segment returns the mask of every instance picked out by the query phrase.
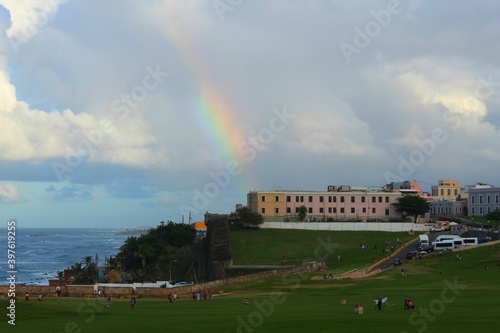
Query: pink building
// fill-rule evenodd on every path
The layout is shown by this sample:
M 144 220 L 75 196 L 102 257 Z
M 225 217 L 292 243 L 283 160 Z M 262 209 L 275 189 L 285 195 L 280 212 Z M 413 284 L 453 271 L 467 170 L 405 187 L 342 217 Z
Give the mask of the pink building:
M 388 192 L 380 189 L 357 188 L 343 185 L 345 186 L 331 186 L 328 191 L 253 191 L 247 194 L 247 205 L 250 209 L 263 215 L 267 221 L 298 220 L 299 206 L 305 206 L 307 210 L 307 221 L 373 221 L 377 220 L 388 221 L 401 218 L 401 214 L 397 211 L 393 205 L 402 194 L 398 192 Z

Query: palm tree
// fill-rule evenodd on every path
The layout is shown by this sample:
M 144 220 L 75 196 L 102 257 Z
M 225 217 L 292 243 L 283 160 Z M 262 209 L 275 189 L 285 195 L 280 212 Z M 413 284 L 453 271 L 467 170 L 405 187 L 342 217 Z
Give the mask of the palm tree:
M 83 260 L 84 262 L 86 267 L 89 267 L 92 263 L 92 256 L 85 256 L 84 258 L 83 256 Z

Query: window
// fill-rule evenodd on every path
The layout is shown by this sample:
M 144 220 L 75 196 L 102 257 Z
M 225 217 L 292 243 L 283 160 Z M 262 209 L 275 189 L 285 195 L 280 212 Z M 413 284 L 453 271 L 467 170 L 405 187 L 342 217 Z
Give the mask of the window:
M 338 213 L 337 212 L 337 208 L 335 207 L 332 208 L 334 214 Z
M 319 209 L 319 213 L 322 214 L 324 213 L 324 211 L 323 207 L 320 207 Z
M 385 215 L 388 216 L 390 215 L 390 211 L 389 208 L 386 208 L 385 211 Z
M 450 196 L 451 196 L 451 189 L 447 189 L 447 195 Z
M 483 199 L 482 201 L 483 198 L 482 195 L 479 195 L 479 203 L 482 204 L 483 203 Z
M 286 198 L 287 202 L 291 202 L 291 196 L 287 196 L 287 200 Z
M 443 196 L 444 196 L 444 189 L 440 189 L 440 195 Z
M 383 199 L 383 197 L 381 196 L 378 197 L 378 202 L 381 203 L 382 203 Z
M 495 203 L 499 203 L 499 196 L 497 193 L 496 198 L 495 202 L 496 201 Z
M 261 213 L 264 214 L 265 214 L 266 211 L 265 208 L 261 208 Z
M 365 203 L 365 196 L 362 196 L 361 198 L 361 202 L 364 203 Z
M 278 202 L 279 202 L 279 196 L 275 196 L 275 201 Z
M 344 207 L 341 207 L 340 209 L 340 213 L 343 214 L 344 212 Z
M 483 215 L 483 207 L 480 206 L 479 209 L 479 215 Z
M 262 202 L 265 202 L 266 200 L 265 196 L 262 196 L 261 199 Z
M 344 201 L 344 196 L 341 196 L 340 198 L 340 202 L 343 203 Z
M 295 212 L 296 214 L 299 213 L 299 208 L 297 207 L 295 207 Z
M 487 203 L 490 204 L 491 203 L 491 199 L 490 195 L 487 195 Z
M 308 209 L 308 213 L 311 214 L 313 213 L 313 211 L 312 207 L 309 207 Z
M 279 214 L 279 208 L 275 208 L 275 214 Z
M 287 214 L 290 214 L 291 212 L 291 208 L 289 207 L 288 206 L 286 210 Z
M 362 210 L 363 213 L 366 213 L 366 207 L 363 207 Z
M 351 196 L 351 203 L 355 203 L 355 196 Z
M 351 207 L 351 214 L 355 214 L 355 208 L 353 207 Z
M 300 202 L 304 202 L 304 196 L 300 196 Z
M 488 205 L 487 209 L 487 213 L 488 215 L 491 211 L 490 207 Z
M 331 214 L 332 212 L 332 207 L 328 207 L 328 213 Z
M 376 198 L 374 195 L 372 198 L 372 203 L 375 203 L 376 202 Z
M 320 195 L 319 200 L 322 204 L 324 202 L 324 198 L 325 197 L 321 196 Z
M 374 206 L 372 209 L 372 213 L 375 214 L 376 213 L 376 209 Z
M 471 198 L 471 203 L 474 204 L 475 202 L 475 195 L 472 195 Z
M 328 198 L 328 202 L 331 203 L 332 202 L 332 198 L 330 195 Z
M 333 202 L 336 203 L 337 202 L 337 198 L 335 195 L 333 198 Z
M 471 215 L 475 215 L 475 207 L 472 207 L 471 210 Z
M 389 203 L 389 199 L 390 200 L 388 196 L 385 197 L 385 202 L 388 203 Z
M 294 201 L 299 202 L 299 196 L 296 196 L 296 200 Z
M 457 196 L 458 196 L 458 191 L 456 188 L 454 191 L 454 195 Z
M 310 196 L 309 195 L 308 200 L 310 203 L 313 202 L 313 198 L 314 197 Z

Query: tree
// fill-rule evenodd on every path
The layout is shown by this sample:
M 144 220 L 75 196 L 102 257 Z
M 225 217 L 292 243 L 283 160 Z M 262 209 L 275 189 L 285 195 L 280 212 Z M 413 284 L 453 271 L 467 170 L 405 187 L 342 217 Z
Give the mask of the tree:
M 191 248 L 196 237 L 196 231 L 191 225 L 162 221 L 156 228 L 150 229 L 147 233 L 137 237 L 132 236 L 127 238 L 121 247 L 117 256 L 122 264 L 121 268 L 125 271 L 126 276 L 125 280 L 136 282 L 146 282 L 169 279 L 169 268 L 172 262 L 182 260 L 186 260 L 186 265 L 190 267 L 192 261 L 192 257 L 185 254 Z M 183 278 L 186 273 L 183 267 L 179 267 L 177 278 Z
M 301 222 L 304 221 L 304 220 L 307 215 L 307 208 L 305 206 L 302 206 L 298 207 L 298 213 L 299 219 Z
M 241 224 L 245 225 L 258 226 L 262 224 L 264 220 L 263 216 L 261 214 L 257 213 L 246 207 L 242 207 L 237 211 L 239 218 Z
M 397 199 L 397 203 L 392 203 L 396 207 L 396 211 L 400 212 L 403 216 L 414 216 L 414 222 L 417 222 L 418 215 L 422 215 L 430 211 L 431 204 L 428 201 L 417 195 L 404 195 Z
M 489 213 L 485 215 L 485 218 L 489 219 L 487 220 L 492 220 L 496 222 L 495 225 L 495 229 L 498 229 L 498 223 L 500 220 L 500 211 L 499 209 L 495 209 L 497 210 L 492 211 Z

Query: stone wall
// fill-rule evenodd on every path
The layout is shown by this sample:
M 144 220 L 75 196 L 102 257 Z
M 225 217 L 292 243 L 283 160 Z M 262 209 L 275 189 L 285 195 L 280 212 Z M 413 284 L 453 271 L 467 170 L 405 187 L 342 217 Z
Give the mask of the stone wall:
M 230 238 L 229 227 L 227 217 L 216 215 L 209 215 L 205 222 L 207 226 L 207 233 L 206 240 L 208 259 L 206 276 L 208 280 L 217 280 L 225 278 L 225 272 L 226 268 L 232 265 L 232 258 Z
M 133 292 L 131 287 L 100 287 L 106 295 L 115 298 L 129 298 L 133 297 L 140 298 L 168 298 L 168 294 L 177 293 L 179 298 L 191 298 L 193 293 L 207 289 L 210 293 L 215 294 L 222 292 L 225 286 L 235 284 L 273 277 L 293 274 L 301 272 L 316 271 L 322 267 L 322 264 L 317 262 L 310 262 L 299 266 L 271 270 L 230 278 L 217 280 L 190 286 L 171 288 L 151 288 L 139 287 Z M 56 292 L 55 287 L 49 286 L 16 286 L 16 296 L 19 298 L 24 298 L 25 292 L 28 291 L 32 298 L 41 293 L 45 297 L 56 297 Z M 90 298 L 95 297 L 93 285 L 83 286 L 73 285 L 61 288 L 61 297 L 75 297 Z M 9 286 L 0 286 L 0 298 L 7 298 Z

